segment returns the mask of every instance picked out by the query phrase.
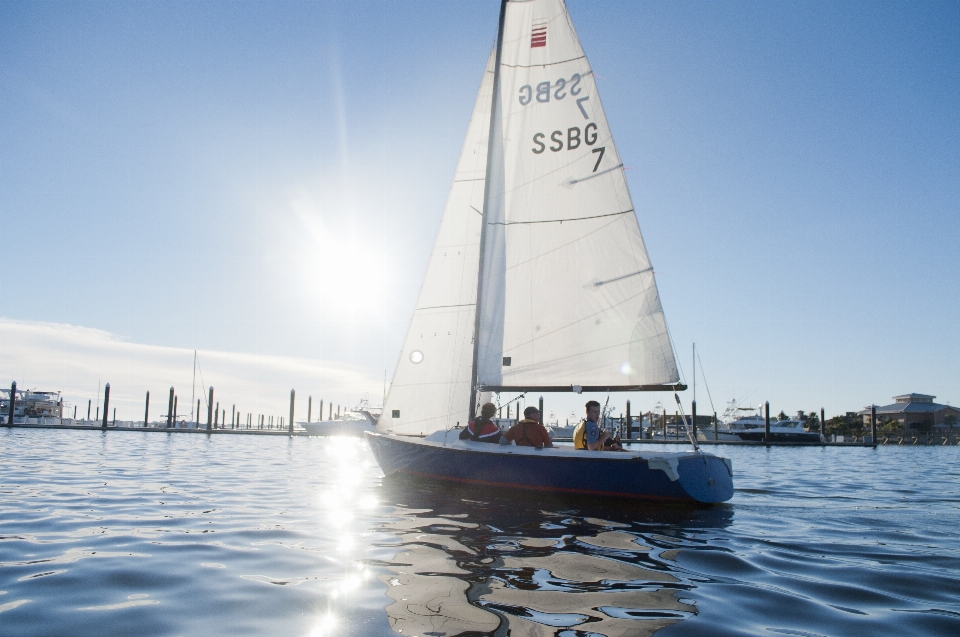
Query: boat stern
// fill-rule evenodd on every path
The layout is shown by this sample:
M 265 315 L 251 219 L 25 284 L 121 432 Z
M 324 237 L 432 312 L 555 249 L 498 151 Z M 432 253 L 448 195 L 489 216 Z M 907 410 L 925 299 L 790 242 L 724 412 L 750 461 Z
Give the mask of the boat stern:
M 733 495 L 733 474 L 731 460 L 705 454 L 696 454 L 682 459 L 678 464 L 677 469 L 679 482 L 686 492 L 694 499 L 703 503 L 718 503 L 730 500 Z

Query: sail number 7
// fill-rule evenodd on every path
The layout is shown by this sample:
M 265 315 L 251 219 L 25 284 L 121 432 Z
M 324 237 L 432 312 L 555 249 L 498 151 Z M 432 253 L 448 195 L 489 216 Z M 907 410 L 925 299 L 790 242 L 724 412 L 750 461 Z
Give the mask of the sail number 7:
M 596 172 L 603 158 L 605 150 L 605 147 L 599 147 L 592 150 L 592 153 L 599 153 L 596 163 L 592 172 Z

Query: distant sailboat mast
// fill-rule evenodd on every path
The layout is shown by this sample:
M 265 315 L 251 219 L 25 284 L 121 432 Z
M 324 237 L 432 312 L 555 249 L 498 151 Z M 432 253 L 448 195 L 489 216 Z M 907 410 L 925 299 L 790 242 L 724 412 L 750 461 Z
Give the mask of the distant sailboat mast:
M 197 367 L 197 352 L 195 349 L 194 353 L 193 376 L 192 384 L 191 397 L 191 421 L 199 422 L 199 412 L 196 416 L 196 419 L 194 419 L 194 415 L 195 391 L 196 371 Z

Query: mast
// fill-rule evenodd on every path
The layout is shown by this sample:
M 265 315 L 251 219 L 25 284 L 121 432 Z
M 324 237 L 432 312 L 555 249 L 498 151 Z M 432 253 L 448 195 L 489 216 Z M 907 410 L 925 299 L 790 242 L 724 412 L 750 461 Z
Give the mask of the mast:
M 481 307 L 485 250 L 488 212 L 490 199 L 490 175 L 493 156 L 493 147 L 495 124 L 499 109 L 500 91 L 500 69 L 506 5 L 508 0 L 502 0 L 499 17 L 494 70 L 494 78 L 487 151 L 484 190 L 484 198 L 479 249 L 477 293 L 475 308 L 475 319 L 470 390 L 469 421 L 475 420 L 476 414 L 476 396 L 478 376 L 478 366 Z
M 196 370 L 197 364 L 197 352 L 195 349 L 194 353 L 193 376 L 191 398 L 191 419 L 193 419 L 193 412 L 194 408 L 195 390 Z M 195 422 L 199 423 L 199 411 L 198 411 Z
M 693 346 L 693 367 L 692 365 L 693 373 L 693 401 L 696 402 L 696 345 L 694 341 Z

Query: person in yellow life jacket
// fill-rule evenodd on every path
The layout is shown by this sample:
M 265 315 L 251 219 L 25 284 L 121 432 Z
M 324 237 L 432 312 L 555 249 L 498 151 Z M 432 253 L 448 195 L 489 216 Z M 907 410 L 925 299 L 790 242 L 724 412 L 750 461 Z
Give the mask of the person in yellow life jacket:
M 586 403 L 586 417 L 575 428 L 573 437 L 575 449 L 594 450 L 622 450 L 618 437 L 612 440 L 609 433 L 601 429 L 598 424 L 600 417 L 600 405 L 597 401 L 591 400 Z
M 459 434 L 459 439 L 464 440 L 471 440 L 477 442 L 484 442 L 496 444 L 500 442 L 501 433 L 499 427 L 493 423 L 492 418 L 496 413 L 497 409 L 493 403 L 485 403 L 481 408 L 481 415 L 474 421 L 469 422 L 467 427 Z

